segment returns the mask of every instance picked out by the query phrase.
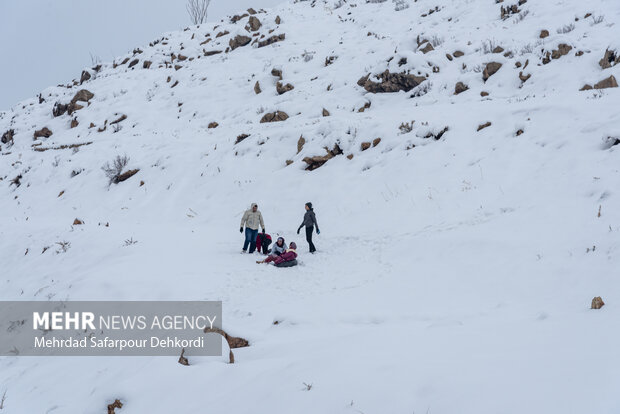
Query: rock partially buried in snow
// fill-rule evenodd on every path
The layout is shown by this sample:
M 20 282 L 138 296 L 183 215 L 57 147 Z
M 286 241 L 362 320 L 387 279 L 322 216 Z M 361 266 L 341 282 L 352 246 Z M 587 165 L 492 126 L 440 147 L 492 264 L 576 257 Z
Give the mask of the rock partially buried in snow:
M 519 78 L 522 82 L 526 82 L 531 76 L 531 74 L 524 75 L 522 71 L 519 74 Z
M 275 111 L 277 112 L 268 113 L 263 116 L 260 121 L 260 123 L 274 122 L 278 122 L 287 120 L 289 116 L 284 112 L 282 111 Z
M 305 138 L 302 136 L 301 135 L 297 143 L 297 153 L 299 154 L 302 150 L 305 144 Z
M 70 104 L 76 104 L 76 102 L 87 102 L 94 97 L 93 93 L 85 89 L 81 89 L 83 90 L 78 91 L 72 99 Z
M 249 134 L 240 134 L 236 139 L 235 144 L 237 144 L 241 142 L 250 136 Z
M 279 80 L 282 80 L 283 76 L 282 74 L 282 70 L 281 69 L 273 68 L 271 71 L 271 75 L 279 78 Z
M 381 82 L 375 82 L 370 80 L 370 74 L 363 77 L 358 80 L 357 84 L 363 87 L 367 91 L 373 93 L 386 93 L 402 91 L 407 92 L 419 85 L 427 78 L 404 73 L 391 73 L 387 70 L 376 76 Z
M 13 138 L 14 138 L 15 131 L 12 129 L 8 129 L 10 130 L 5 131 L 0 139 L 0 142 L 4 144 L 13 144 L 14 140 Z
M 34 132 L 34 139 L 37 139 L 42 137 L 45 138 L 49 138 L 53 133 L 49 128 L 45 127 L 41 129 Z
M 119 175 L 115 181 L 115 183 L 118 183 L 126 181 L 128 179 L 139 172 L 139 169 L 132 169 L 134 170 L 129 170 Z
M 425 46 L 421 49 L 420 50 L 425 54 L 426 54 L 434 50 L 434 48 L 430 42 L 427 42 Z
M 285 93 L 294 89 L 294 87 L 292 84 L 288 83 L 285 85 L 284 86 L 281 82 L 277 82 L 276 85 L 276 90 L 279 95 L 281 95 Z
M 325 148 L 327 153 L 325 155 L 321 156 L 306 157 L 302 160 L 307 164 L 306 170 L 311 171 L 316 169 L 320 167 L 332 158 L 343 153 L 341 149 L 337 143 L 332 150 Z
M 615 77 L 612 75 L 607 78 L 599 82 L 594 85 L 594 89 L 614 88 L 618 87 L 618 84 Z
M 285 34 L 283 33 L 281 34 L 272 36 L 263 41 L 258 42 L 258 46 L 259 48 L 267 46 L 277 42 L 285 40 Z
M 254 90 L 255 94 L 260 94 L 262 91 L 260 87 L 259 81 L 256 81 L 255 85 L 254 86 Z
M 487 122 L 478 126 L 477 131 L 481 131 L 481 130 L 491 126 L 492 124 L 491 122 Z
M 558 49 L 552 51 L 552 59 L 558 59 L 562 56 L 566 55 L 572 50 L 572 46 L 563 43 L 558 45 Z
M 612 50 L 607 49 L 605 52 L 604 56 L 599 62 L 600 68 L 605 69 L 610 68 L 620 62 L 620 56 L 616 54 L 616 52 Z
M 259 30 L 262 25 L 260 21 L 257 17 L 251 15 L 248 21 L 248 26 L 245 28 L 252 32 Z
M 502 67 L 502 64 L 498 62 L 489 62 L 491 63 L 487 63 L 485 68 L 483 72 L 483 81 L 485 82 L 493 75 Z
M 600 296 L 596 297 L 592 298 L 591 309 L 601 309 L 605 304 Z
M 88 71 L 84 70 L 81 75 L 80 82 L 80 84 L 87 81 L 91 79 L 91 75 Z
M 330 116 L 330 112 L 327 109 L 323 108 L 322 111 L 322 115 L 323 117 L 327 117 Z
M 540 32 L 539 38 L 543 39 L 549 36 L 549 31 L 544 29 Z
M 457 95 L 469 89 L 467 85 L 462 82 L 457 82 L 455 86 L 455 90 L 454 94 Z
M 594 87 L 588 84 L 585 85 L 580 89 L 581 91 L 595 89 L 599 89 L 614 88 L 618 87 L 618 83 L 613 75 L 612 75 L 607 78 L 595 84 Z
M 232 39 L 230 39 L 229 44 L 231 50 L 235 50 L 236 48 L 245 46 L 250 43 L 251 39 L 250 37 L 243 35 L 238 35 Z

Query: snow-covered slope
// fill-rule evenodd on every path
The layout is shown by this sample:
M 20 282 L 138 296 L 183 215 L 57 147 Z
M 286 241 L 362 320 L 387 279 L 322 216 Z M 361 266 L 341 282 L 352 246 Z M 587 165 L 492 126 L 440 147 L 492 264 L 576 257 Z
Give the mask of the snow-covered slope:
M 187 368 L 172 358 L 0 358 L 0 395 L 5 389 L 8 413 L 97 413 L 118 397 L 125 404 L 119 413 L 269 412 L 612 413 L 620 411 L 618 335 L 620 197 L 618 88 L 579 90 L 620 74 L 620 65 L 599 65 L 607 50 L 618 50 L 620 5 L 612 0 L 525 2 L 502 20 L 501 9 L 513 3 L 492 1 L 420 0 L 399 11 L 392 2 L 299 2 L 256 13 L 261 28 L 248 32 L 249 15 L 234 23 L 211 24 L 165 35 L 148 46 L 89 71 L 90 79 L 48 89 L 0 115 L 0 134 L 13 129 L 12 142 L 1 144 L 0 169 L 2 300 L 223 300 L 225 330 L 248 339 L 252 346 L 235 350 L 236 363 L 230 366 L 224 358 L 195 358 Z M 258 256 L 240 255 L 239 219 L 251 202 L 259 203 L 269 233 L 298 243 L 301 266 L 287 270 L 254 264 Z M 307 255 L 305 240 L 295 234 L 306 201 L 313 201 L 322 232 L 316 240 L 319 254 Z M 125 170 L 140 170 L 126 181 L 111 185 L 101 166 L 124 154 L 130 158 Z M 401 73 L 407 92 L 370 93 L 383 72 Z M 82 88 L 95 94 L 81 110 L 53 117 L 54 103 L 68 104 Z M 285 112 L 289 118 L 279 122 L 260 122 L 268 113 Z M 601 295 L 607 304 L 601 310 L 589 310 L 592 297 Z M 249 36 L 250 44 L 229 50 L 235 36 Z M 33 140 L 33 134 L 46 126 L 53 135 Z M 259 48 L 259 42 L 281 35 L 275 43 Z M 468 89 L 455 95 L 457 81 Z M 312 172 L 305 168 L 328 159 Z

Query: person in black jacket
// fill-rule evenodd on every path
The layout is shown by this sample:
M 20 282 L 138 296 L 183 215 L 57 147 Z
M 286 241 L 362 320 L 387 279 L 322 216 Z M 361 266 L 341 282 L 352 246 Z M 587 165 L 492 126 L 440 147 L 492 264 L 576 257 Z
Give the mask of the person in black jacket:
M 320 234 L 320 232 L 314 211 L 313 210 L 312 203 L 308 201 L 305 205 L 306 212 L 304 216 L 303 221 L 297 230 L 297 234 L 299 234 L 301 229 L 305 226 L 306 232 L 306 239 L 309 245 L 310 253 L 314 253 L 316 250 L 315 246 L 312 241 L 312 234 L 315 226 L 316 226 L 317 234 Z

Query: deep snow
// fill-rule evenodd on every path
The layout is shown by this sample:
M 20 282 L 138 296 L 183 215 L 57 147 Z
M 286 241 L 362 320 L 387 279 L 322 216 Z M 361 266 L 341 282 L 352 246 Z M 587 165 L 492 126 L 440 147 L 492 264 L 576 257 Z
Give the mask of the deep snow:
M 251 45 L 206 58 L 201 50 L 225 50 L 231 37 L 245 32 L 246 17 L 237 23 L 213 24 L 165 35 L 166 40 L 134 56 L 141 61 L 133 69 L 108 63 L 83 86 L 46 88 L 42 105 L 32 98 L 0 116 L 0 133 L 15 128 L 14 146 L 3 145 L 0 166 L 2 300 L 223 300 L 225 330 L 248 339 L 252 346 L 235 350 L 236 364 L 227 364 L 227 358 L 194 358 L 186 368 L 171 358 L 0 358 L 0 395 L 5 389 L 7 413 L 97 413 L 117 397 L 126 404 L 117 413 L 211 412 L 574 413 L 616 413 L 619 409 L 620 366 L 618 325 L 620 224 L 618 146 L 611 146 L 608 137 L 620 138 L 617 88 L 579 92 L 580 87 L 620 73 L 620 66 L 602 70 L 598 64 L 607 47 L 617 48 L 620 7 L 615 0 L 528 2 L 520 7 L 528 15 L 500 20 L 500 5 L 490 1 L 412 1 L 406 10 L 394 11 L 394 3 L 324 2 L 285 4 L 258 15 L 265 36 L 286 33 L 286 40 L 259 49 Z M 254 263 L 260 256 L 239 254 L 243 240 L 238 231 L 240 217 L 251 202 L 258 202 L 270 234 L 298 243 L 301 266 L 287 270 Z M 361 76 L 386 70 L 428 74 L 429 93 L 411 98 L 412 92 L 369 94 L 356 83 Z M 304 238 L 295 234 L 306 201 L 313 201 L 322 233 L 315 238 L 319 254 L 309 256 Z M 71 116 L 52 117 L 53 102 L 67 103 L 81 87 L 96 94 L 88 106 L 74 113 L 80 125 L 70 129 Z M 100 166 L 125 153 L 139 173 L 123 183 L 109 185 Z M 306 172 L 303 157 L 322 155 L 337 143 L 343 152 L 316 170 Z M 543 66 L 541 49 L 553 50 L 562 42 L 574 47 L 568 54 Z M 274 66 L 295 89 L 279 96 L 275 89 Z M 265 112 L 285 111 L 290 118 L 279 123 L 259 123 Z M 504 65 L 484 84 L 481 69 L 491 60 Z M 416 36 L 437 39 L 434 52 L 421 53 Z M 33 141 L 32 132 L 47 125 L 53 136 Z M 110 124 L 103 133 L 97 129 L 126 113 L 117 133 Z M 589 310 L 592 297 L 601 295 L 606 304 L 601 310 Z M 505 52 L 484 54 L 483 43 L 490 40 Z M 89 142 L 77 150 L 32 150 Z M 165 67 L 171 52 L 189 57 Z M 379 137 L 382 142 L 363 152 L 360 144 Z M 453 95 L 458 80 L 470 86 L 467 92 Z M 466 54 L 449 62 L 445 55 L 457 49 Z M 450 127 L 439 141 L 424 136 Z M 412 132 L 401 133 L 400 124 L 414 120 Z M 71 242 L 64 254 L 56 242 Z M 327 56 L 338 56 L 332 65 L 324 66 Z M 307 142 L 297 155 L 300 134 Z M 153 61 L 151 69 L 142 69 L 143 60 Z M 533 76 L 522 84 L 520 71 Z M 9 184 L 20 173 L 21 186 Z M 556 33 L 571 23 L 574 31 Z M 435 5 L 441 10 L 422 18 Z M 251 135 L 236 145 L 239 134 Z M 542 28 L 551 36 L 538 39 Z M 258 80 L 263 93 L 253 93 Z M 86 224 L 71 226 L 76 217 Z M 202 46 L 208 32 L 213 40 Z

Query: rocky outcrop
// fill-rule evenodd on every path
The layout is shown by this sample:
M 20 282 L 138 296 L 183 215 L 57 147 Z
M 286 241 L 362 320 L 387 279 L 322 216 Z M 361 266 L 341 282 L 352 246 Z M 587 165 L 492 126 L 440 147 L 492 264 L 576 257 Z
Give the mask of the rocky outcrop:
M 370 80 L 370 74 L 363 77 L 358 80 L 357 84 L 362 87 L 367 91 L 373 93 L 385 93 L 403 91 L 407 92 L 419 85 L 427 78 L 404 73 L 390 73 L 387 69 L 386 71 L 376 76 L 381 81 L 375 82 Z

